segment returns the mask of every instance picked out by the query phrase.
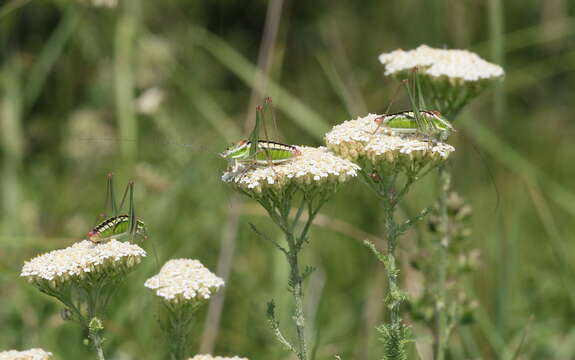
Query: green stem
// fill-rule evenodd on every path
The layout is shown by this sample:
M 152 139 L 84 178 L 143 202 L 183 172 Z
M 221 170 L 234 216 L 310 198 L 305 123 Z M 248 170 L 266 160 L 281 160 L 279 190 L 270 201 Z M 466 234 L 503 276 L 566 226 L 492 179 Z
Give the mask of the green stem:
M 184 307 L 180 309 L 168 309 L 169 313 L 167 325 L 168 329 L 167 333 L 170 351 L 170 358 L 173 360 L 179 360 L 187 358 L 188 346 L 188 341 L 190 334 L 193 321 L 193 315 L 195 308 Z
M 448 337 L 448 329 L 446 308 L 445 304 L 446 300 L 446 288 L 445 288 L 447 268 L 447 252 L 451 239 L 449 228 L 448 205 L 447 203 L 451 184 L 451 173 L 443 166 L 439 166 L 440 189 L 439 206 L 440 224 L 439 229 L 441 236 L 439 245 L 438 266 L 438 274 L 436 310 L 437 321 L 435 334 L 436 360 L 444 360 Z
M 388 282 L 389 290 L 392 295 L 392 302 L 390 308 L 390 323 L 394 326 L 400 323 L 400 306 L 401 302 L 400 299 L 393 298 L 393 294 L 397 294 L 398 288 L 398 278 L 399 272 L 396 266 L 395 252 L 399 235 L 397 231 L 398 226 L 395 222 L 394 218 L 395 206 L 392 202 L 394 201 L 390 199 L 384 204 L 384 214 L 386 234 L 388 262 L 387 267 Z
M 103 341 L 99 334 L 99 332 L 93 331 L 95 332 L 91 331 L 89 333 L 89 337 L 96 351 L 98 360 L 105 360 L 102 344 Z
M 292 246 L 293 241 L 289 244 L 288 261 L 290 268 L 290 281 L 293 287 L 292 292 L 294 299 L 294 306 L 295 306 L 293 319 L 296 328 L 297 340 L 297 357 L 301 360 L 307 360 L 307 348 L 305 336 L 305 321 L 303 309 L 303 292 L 302 279 L 299 267 L 299 262 L 298 258 L 300 249 L 296 246 Z

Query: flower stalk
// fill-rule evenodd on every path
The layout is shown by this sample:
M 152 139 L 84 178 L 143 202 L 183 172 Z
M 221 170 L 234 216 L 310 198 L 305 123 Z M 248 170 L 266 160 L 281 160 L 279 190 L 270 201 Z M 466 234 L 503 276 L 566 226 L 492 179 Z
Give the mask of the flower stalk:
M 207 301 L 217 291 L 224 285 L 224 281 L 212 273 L 197 260 L 187 259 L 172 259 L 162 266 L 160 272 L 147 280 L 144 286 L 154 291 L 156 295 L 160 297 L 164 312 L 161 317 L 160 325 L 168 344 L 170 360 L 176 360 L 185 359 L 189 351 L 189 340 L 197 309 Z
M 290 268 L 288 280 L 288 289 L 294 300 L 293 320 L 295 331 L 295 345 L 281 333 L 280 325 L 275 316 L 275 305 L 272 300 L 268 305 L 267 314 L 270 326 L 277 340 L 283 347 L 296 355 L 299 360 L 309 360 L 305 330 L 304 299 L 303 281 L 313 272 L 314 268 L 309 266 L 302 269 L 300 263 L 300 256 L 305 244 L 309 242 L 309 232 L 312 224 L 319 211 L 337 190 L 340 184 L 356 176 L 359 167 L 350 161 L 339 158 L 325 148 L 299 147 L 285 145 L 296 150 L 296 155 L 288 161 L 273 166 L 237 163 L 221 177 L 223 181 L 231 183 L 236 190 L 257 201 L 266 211 L 271 219 L 282 230 L 285 240 L 285 245 L 280 243 L 262 233 L 251 224 L 253 231 L 264 239 L 270 242 L 283 253 Z
M 303 287 L 303 281 L 314 269 L 307 266 L 302 272 L 299 264 L 300 260 L 300 254 L 305 244 L 309 241 L 308 234 L 312 223 L 320 209 L 329 198 L 329 193 L 321 192 L 316 196 L 312 193 L 304 193 L 294 217 L 290 217 L 291 205 L 294 201 L 298 190 L 296 186 L 289 186 L 281 197 L 269 196 L 258 200 L 272 219 L 284 233 L 287 247 L 276 242 L 267 237 L 285 256 L 290 269 L 288 282 L 289 286 L 289 291 L 292 295 L 294 300 L 294 308 L 293 319 L 296 332 L 296 346 L 290 345 L 281 333 L 273 311 L 268 311 L 268 316 L 273 324 L 276 324 L 274 332 L 279 342 L 295 353 L 299 360 L 307 360 L 309 356 L 305 334 L 305 319 L 303 307 L 304 292 Z M 300 219 L 304 212 L 308 215 L 302 228 L 297 230 Z
M 59 300 L 65 307 L 63 314 L 64 318 L 78 322 L 87 335 L 90 343 L 94 348 L 98 360 L 105 360 L 102 344 L 104 340 L 101 335 L 104 329 L 101 319 L 105 317 L 106 308 L 111 298 L 132 269 L 146 256 L 146 252 L 138 246 L 127 242 L 120 242 L 113 239 L 105 243 L 95 244 L 86 240 L 77 243 L 67 248 L 46 253 L 26 262 L 22 269 L 21 276 L 25 277 L 42 292 Z
M 388 292 L 385 303 L 389 311 L 389 320 L 377 328 L 384 345 L 384 360 L 407 360 L 406 344 L 410 341 L 409 327 L 403 323 L 401 316 L 401 305 L 408 297 L 399 287 L 399 269 L 397 265 L 396 250 L 402 235 L 412 226 L 428 214 L 432 209 L 425 209 L 417 215 L 402 222 L 396 219 L 396 209 L 413 184 L 445 161 L 454 148 L 441 142 L 414 135 L 403 135 L 395 133 L 393 129 L 380 126 L 379 121 L 382 115 L 370 114 L 362 118 L 347 121 L 333 128 L 326 136 L 328 147 L 334 152 L 359 164 L 361 168 L 360 173 L 366 184 L 375 192 L 382 203 L 383 221 L 387 243 L 387 253 L 382 253 L 371 243 L 365 243 L 384 265 L 387 274 Z
M 396 209 L 402 198 L 408 191 L 417 178 L 416 173 L 409 172 L 403 185 L 397 186 L 399 172 L 391 172 L 381 167 L 378 172 L 371 172 L 361 171 L 362 177 L 369 186 L 378 196 L 382 202 L 384 227 L 387 243 L 387 250 L 386 255 L 380 252 L 373 243 L 365 242 L 368 247 L 385 266 L 388 284 L 388 294 L 385 300 L 386 305 L 389 311 L 389 319 L 387 323 L 378 327 L 384 343 L 385 360 L 403 360 L 408 358 L 405 346 L 409 341 L 409 328 L 404 324 L 400 314 L 401 303 L 408 297 L 400 288 L 398 279 L 400 271 L 397 265 L 396 252 L 398 243 L 402 234 L 417 221 L 427 215 L 429 209 L 424 210 L 418 215 L 400 224 L 395 218 Z

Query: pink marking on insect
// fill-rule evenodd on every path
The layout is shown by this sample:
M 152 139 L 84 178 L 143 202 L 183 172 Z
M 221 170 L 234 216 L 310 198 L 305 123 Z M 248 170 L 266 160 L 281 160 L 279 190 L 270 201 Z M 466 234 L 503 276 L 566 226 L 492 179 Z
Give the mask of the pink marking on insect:
M 294 146 L 292 150 L 291 150 L 295 157 L 296 156 L 300 156 L 302 154 L 301 150 L 300 150 L 296 147 Z
M 87 236 L 90 241 L 95 242 L 100 239 L 100 234 L 97 232 L 93 230 L 89 231 L 91 232 L 88 232 Z
M 382 124 L 386 117 L 386 115 L 381 115 L 374 119 L 374 122 L 378 124 Z

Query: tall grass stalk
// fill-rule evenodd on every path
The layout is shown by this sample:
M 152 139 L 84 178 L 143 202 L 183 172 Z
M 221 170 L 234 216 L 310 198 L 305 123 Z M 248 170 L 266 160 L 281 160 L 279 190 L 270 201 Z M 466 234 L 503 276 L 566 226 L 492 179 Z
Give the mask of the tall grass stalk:
M 234 73 L 243 81 L 247 84 L 253 87 L 260 71 L 251 63 L 222 39 L 202 28 L 196 27 L 193 30 L 195 35 L 194 40 L 195 44 L 204 49 L 223 65 Z M 317 139 L 321 139 L 323 135 L 329 128 L 327 121 L 297 97 L 286 90 L 276 82 L 268 78 L 267 83 L 268 92 L 275 95 L 282 100 L 276 103 L 277 108 L 286 114 L 292 121 L 309 134 Z
M 490 49 L 492 60 L 493 61 L 501 66 L 504 66 L 504 10 L 502 0 L 488 0 L 488 16 Z M 504 83 L 495 83 L 494 102 L 494 108 L 496 117 L 500 122 L 503 119 L 505 111 L 505 102 Z
M 22 163 L 23 155 L 24 140 L 22 130 L 22 113 L 23 101 L 20 76 L 21 77 L 20 65 L 17 59 L 12 59 L 12 61 L 8 61 L 1 72 L 2 90 L 2 97 L 0 119 L 1 123 L 0 139 L 4 154 L 4 162 L 2 174 L 2 197 L 3 219 L 2 228 L 3 238 L 7 239 L 17 231 L 20 217 L 21 189 L 19 174 Z
M 260 46 L 257 65 L 256 79 L 252 88 L 249 105 L 244 123 L 244 132 L 247 133 L 254 125 L 252 120 L 255 116 L 256 103 L 260 103 L 265 92 L 273 59 L 283 6 L 283 0 L 273 0 L 268 5 L 262 40 Z M 239 209 L 244 201 L 235 193 L 230 201 L 230 209 L 222 237 L 222 244 L 219 256 L 217 273 L 227 282 L 235 250 L 239 225 Z M 217 335 L 225 296 L 225 288 L 214 299 L 210 304 L 204 332 L 200 349 L 202 353 L 212 352 Z M 217 127 L 225 130 L 224 134 L 234 136 L 233 141 L 239 137 L 234 126 L 218 126 L 227 121 L 233 125 L 227 116 L 222 117 L 223 111 L 213 102 L 207 108 L 201 99 L 195 102 L 200 111 L 206 114 L 209 121 Z M 197 92 L 201 97 L 202 91 Z
M 120 138 L 134 140 L 132 141 L 122 141 L 120 145 L 123 158 L 128 161 L 134 161 L 138 150 L 138 144 L 137 140 L 138 132 L 137 120 L 134 101 L 134 65 L 135 59 L 134 50 L 138 24 L 139 0 L 126 0 L 119 4 L 118 17 L 114 42 L 115 52 L 115 94 L 117 117 L 119 128 Z

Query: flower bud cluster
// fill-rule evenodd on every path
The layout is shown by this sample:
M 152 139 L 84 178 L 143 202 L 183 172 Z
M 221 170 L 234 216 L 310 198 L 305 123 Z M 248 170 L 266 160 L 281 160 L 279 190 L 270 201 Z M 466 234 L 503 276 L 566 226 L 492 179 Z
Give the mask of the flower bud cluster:
M 148 279 L 144 285 L 148 288 L 154 290 L 157 296 L 161 297 L 166 302 L 174 305 L 191 303 L 193 304 L 200 303 L 210 298 L 212 294 L 224 285 L 224 281 L 220 278 L 208 270 L 202 263 L 197 260 L 187 259 L 174 259 L 169 261 L 163 266 L 158 274 Z
M 43 350 L 38 348 L 35 348 L 23 351 L 18 351 L 14 350 L 4 351 L 0 352 L 0 360 L 47 360 L 52 357 L 52 353 Z
M 390 129 L 378 125 L 375 120 L 382 115 L 370 114 L 369 115 L 345 122 L 334 127 L 326 136 L 326 143 L 329 149 L 343 158 L 356 162 L 368 161 L 375 166 L 391 167 L 395 168 L 431 165 L 444 161 L 455 150 L 451 145 L 426 139 L 422 136 L 394 134 Z
M 142 258 L 146 256 L 146 252 L 138 246 L 127 242 L 121 242 L 114 239 L 104 243 L 95 244 L 88 240 L 84 240 L 64 249 L 56 250 L 36 257 L 26 262 L 21 272 L 21 276 L 27 278 L 30 282 L 50 287 L 54 289 L 67 282 L 78 282 L 90 277 L 96 277 L 100 279 L 107 277 L 111 278 L 122 275 L 128 270 L 140 262 Z
M 384 53 L 379 56 L 379 60 L 385 67 L 385 74 L 390 75 L 399 76 L 408 74 L 413 69 L 418 68 L 419 73 L 427 76 L 438 81 L 442 81 L 446 80 L 454 84 L 460 85 L 464 83 L 496 79 L 504 76 L 504 71 L 500 66 L 487 62 L 474 53 L 466 50 L 446 49 L 440 49 L 432 48 L 426 45 L 422 45 L 413 50 L 407 51 L 399 49 L 389 53 Z
M 267 190 L 280 191 L 293 185 L 304 191 L 309 191 L 317 188 L 326 189 L 334 188 L 337 184 L 345 182 L 356 176 L 359 168 L 356 164 L 338 157 L 323 147 L 316 148 L 312 147 L 298 146 L 298 149 L 301 153 L 290 160 L 280 164 L 259 166 L 255 165 L 240 165 L 223 175 L 222 180 L 233 183 L 239 189 L 251 195 L 258 196 Z

